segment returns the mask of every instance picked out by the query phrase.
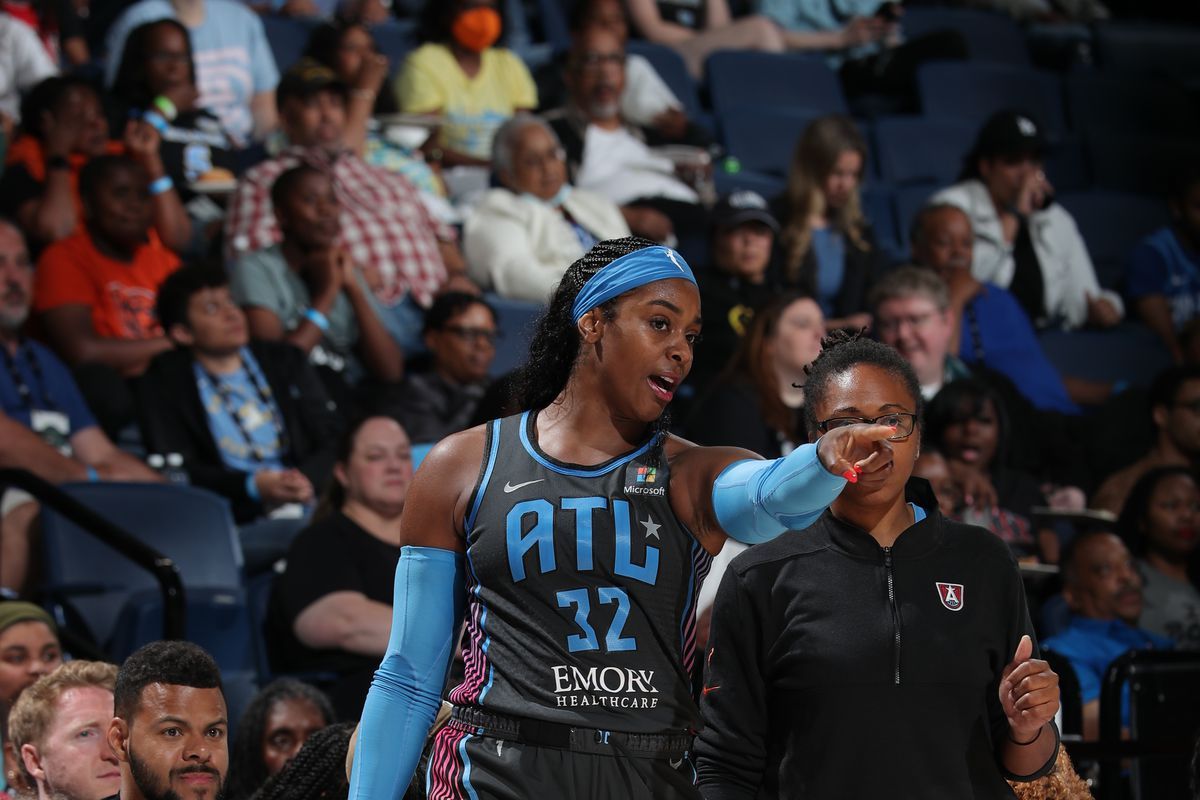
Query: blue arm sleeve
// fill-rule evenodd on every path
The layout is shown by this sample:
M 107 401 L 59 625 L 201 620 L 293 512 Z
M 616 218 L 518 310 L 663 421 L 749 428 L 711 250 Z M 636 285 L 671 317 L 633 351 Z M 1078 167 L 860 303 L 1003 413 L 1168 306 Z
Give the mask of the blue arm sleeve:
M 357 800 L 394 800 L 403 796 L 412 777 L 437 710 L 457 626 L 461 618 L 463 602 L 463 555 L 443 549 L 407 546 L 402 549 L 395 576 L 392 626 L 387 651 L 370 687 L 361 719 L 348 796 Z
M 788 530 L 805 528 L 814 522 L 841 492 L 847 482 L 844 478 L 831 474 L 821 463 L 817 455 L 817 444 L 805 444 L 783 458 L 772 460 L 742 460 L 729 465 L 714 482 L 712 498 L 717 519 L 726 533 L 735 540 L 750 544 L 767 541 Z

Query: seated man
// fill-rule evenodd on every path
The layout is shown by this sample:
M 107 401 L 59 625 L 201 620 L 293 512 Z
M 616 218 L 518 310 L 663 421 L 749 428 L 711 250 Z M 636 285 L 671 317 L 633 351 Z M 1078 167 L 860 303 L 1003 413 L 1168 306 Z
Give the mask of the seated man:
M 8 740 L 19 757 L 19 768 L 36 791 L 37 800 L 100 800 L 117 794 L 121 784 L 118 762 L 107 742 L 107 731 L 113 715 L 113 693 L 117 672 L 116 665 L 93 661 L 75 660 L 66 663 L 25 690 L 15 704 L 8 721 Z
M 501 185 L 485 193 L 467 219 L 464 230 L 464 249 L 470 275 L 479 285 L 506 298 L 546 303 L 569 265 L 581 257 L 597 241 L 629 235 L 629 229 L 619 209 L 605 197 L 572 187 L 567 180 L 565 154 L 556 134 L 543 119 L 520 112 L 498 129 L 494 138 L 492 163 Z
M 1150 408 L 1155 434 L 1154 442 L 1149 451 L 1128 466 L 1108 476 L 1093 496 L 1090 507 L 1120 514 L 1133 487 L 1142 476 L 1155 467 L 1178 465 L 1200 469 L 1200 366 L 1171 367 L 1156 378 L 1150 389 Z
M 90 480 L 155 481 L 162 479 L 136 459 L 117 448 L 96 423 L 66 366 L 47 348 L 20 335 L 30 310 L 34 272 L 23 236 L 14 224 L 0 219 L 0 353 L 7 367 L 0 375 L 0 467 L 23 469 L 54 483 Z M 19 592 L 27 578 L 30 531 L 40 508 L 28 494 L 9 488 L 0 503 L 0 585 Z
M 157 314 L 175 348 L 156 358 L 138 384 L 139 417 L 146 445 L 151 451 L 180 453 L 192 482 L 230 499 L 236 522 L 247 523 L 269 514 L 294 521 L 300 506 L 312 505 L 316 487 L 323 487 L 330 476 L 341 421 L 320 380 L 301 351 L 285 343 L 250 341 L 245 315 L 232 299 L 226 274 L 220 269 L 189 265 L 174 274 L 159 288 Z M 280 555 L 298 525 L 277 533 L 282 540 L 258 542 L 250 531 L 242 531 L 248 562 Z
M 696 190 L 676 176 L 674 162 L 648 148 L 643 131 L 626 123 L 620 112 L 620 98 L 625 82 L 625 50 L 619 38 L 610 29 L 591 26 L 574 34 L 565 74 L 569 98 L 566 108 L 548 117 L 563 146 L 574 185 L 601 195 L 620 206 L 633 233 L 662 243 L 677 241 L 678 249 L 686 253 L 703 252 L 708 234 L 707 217 Z
M 971 273 L 971 257 L 974 240 L 969 217 L 955 205 L 929 205 L 918 213 L 912 224 L 911 245 L 914 262 L 934 270 L 945 283 L 949 293 L 949 310 L 954 331 L 951 344 L 957 339 L 957 354 L 967 365 L 980 363 L 1009 377 L 1023 394 L 1039 409 L 1078 414 L 1079 409 L 1069 396 L 1063 380 L 1042 349 L 1027 315 L 1011 293 L 995 285 L 979 281 Z
M 1131 555 L 1119 537 L 1102 529 L 1080 532 L 1064 551 L 1062 558 L 1063 595 L 1073 615 L 1066 630 L 1041 642 L 1044 648 L 1058 653 L 1069 660 L 1079 681 L 1083 704 L 1083 738 L 1089 740 L 1099 739 L 1099 696 L 1104 675 L 1109 665 L 1126 652 L 1137 649 L 1170 649 L 1171 641 L 1136 627 L 1143 605 L 1142 584 Z M 1127 728 L 1129 720 L 1128 686 L 1122 695 L 1122 725 Z
M 283 130 L 289 144 L 280 154 L 245 172 L 230 203 L 224 227 L 229 256 L 261 250 L 281 241 L 282 235 L 270 195 L 275 180 L 285 171 L 304 162 L 330 175 L 341 207 L 342 241 L 356 262 L 368 273 L 368 280 L 387 312 L 383 321 L 402 347 L 411 348 L 420 342 L 421 312 L 446 285 L 471 289 L 452 228 L 431 218 L 417 191 L 404 177 L 368 164 L 344 147 L 346 116 L 346 92 L 330 69 L 306 58 L 286 73 L 276 93 Z

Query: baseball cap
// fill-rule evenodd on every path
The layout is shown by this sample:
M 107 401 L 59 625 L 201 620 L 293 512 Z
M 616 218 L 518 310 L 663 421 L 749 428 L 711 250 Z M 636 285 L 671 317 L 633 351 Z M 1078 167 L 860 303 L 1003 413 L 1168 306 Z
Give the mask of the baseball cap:
M 779 223 L 769 211 L 767 201 L 759 194 L 750 190 L 740 190 L 731 193 L 720 199 L 713 209 L 712 214 L 713 223 L 719 227 L 733 227 L 749 222 L 759 222 L 766 225 L 774 232 L 779 232 Z
M 1038 157 L 1044 155 L 1048 146 L 1042 127 L 1032 116 L 1022 111 L 1004 110 L 993 115 L 986 121 L 979 134 L 973 149 L 973 158 L 984 158 L 1028 155 Z
M 330 89 L 344 94 L 345 87 L 331 69 L 312 58 L 304 57 L 297 62 L 284 73 L 276 89 L 277 104 L 289 97 L 306 97 L 320 91 Z

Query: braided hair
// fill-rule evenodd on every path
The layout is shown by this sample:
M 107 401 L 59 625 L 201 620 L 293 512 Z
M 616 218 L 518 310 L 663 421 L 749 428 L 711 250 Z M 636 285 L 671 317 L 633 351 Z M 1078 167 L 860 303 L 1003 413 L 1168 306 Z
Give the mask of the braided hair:
M 331 725 L 311 735 L 297 754 L 280 772 L 270 778 L 252 796 L 251 800 L 345 800 L 350 792 L 346 772 L 346 760 L 350 742 L 356 723 L 348 722 Z
M 901 381 L 912 396 L 915 406 L 914 413 L 921 419 L 923 408 L 923 400 L 919 382 L 910 364 L 892 347 L 865 337 L 863 331 L 834 330 L 821 340 L 822 349 L 820 355 L 804 369 L 808 377 L 804 385 L 806 400 L 804 407 L 805 422 L 809 431 L 817 431 L 816 408 L 824 403 L 832 379 L 858 366 L 867 365 L 876 367 Z
M 324 693 L 312 686 L 295 679 L 281 678 L 270 683 L 255 695 L 241 716 L 233 745 L 230 750 L 230 768 L 224 796 L 227 800 L 246 800 L 269 779 L 267 767 L 263 760 L 263 739 L 269 715 L 276 705 L 286 700 L 300 700 L 309 702 L 315 707 L 327 725 L 334 721 L 335 715 L 330 700 Z

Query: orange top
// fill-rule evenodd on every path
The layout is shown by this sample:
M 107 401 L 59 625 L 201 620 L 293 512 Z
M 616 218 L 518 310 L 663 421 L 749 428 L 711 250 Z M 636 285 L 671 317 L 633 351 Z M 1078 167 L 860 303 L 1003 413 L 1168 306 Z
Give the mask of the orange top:
M 93 326 L 98 336 L 125 339 L 142 339 L 160 336 L 164 333 L 155 317 L 156 290 L 162 281 L 181 264 L 178 256 L 162 244 L 153 230 L 149 231 L 149 241 L 137 249 L 132 262 L 126 263 L 109 258 L 98 251 L 84 227 L 70 236 L 47 247 L 40 257 L 35 275 L 34 310 L 41 312 L 67 305 L 91 306 Z
M 34 180 L 44 184 L 46 177 L 46 159 L 42 143 L 36 137 L 26 134 L 20 136 L 11 143 L 5 156 L 5 166 L 22 165 Z M 71 153 L 67 158 L 70 168 L 70 181 L 78 221 L 83 219 L 82 202 L 79 195 L 78 186 L 79 172 L 89 159 L 85 154 Z M 124 147 L 121 142 L 109 141 L 106 147 L 106 154 L 119 155 L 124 153 Z

